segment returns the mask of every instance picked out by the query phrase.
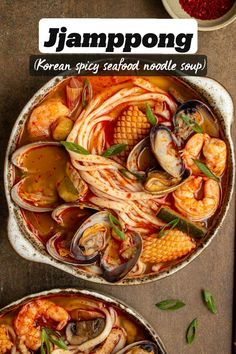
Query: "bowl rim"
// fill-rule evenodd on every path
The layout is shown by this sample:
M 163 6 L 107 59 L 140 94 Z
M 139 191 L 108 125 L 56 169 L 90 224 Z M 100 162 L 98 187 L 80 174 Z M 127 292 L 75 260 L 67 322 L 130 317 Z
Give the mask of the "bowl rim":
M 56 295 L 78 294 L 90 296 L 96 299 L 101 300 L 109 304 L 113 305 L 117 307 L 126 313 L 130 316 L 140 325 L 145 328 L 145 329 L 150 336 L 154 343 L 158 345 L 158 349 L 161 350 L 160 354 L 168 354 L 166 348 L 157 332 L 149 322 L 137 311 L 131 306 L 122 300 L 118 299 L 112 295 L 105 294 L 104 292 L 96 291 L 91 289 L 73 288 L 69 288 L 54 288 L 50 290 L 46 290 L 39 292 L 27 295 L 21 298 L 16 300 L 5 306 L 0 309 L 0 319 L 2 315 L 18 306 L 20 306 L 27 302 L 32 300 L 35 298 L 43 296 Z
M 233 13 L 232 16 L 227 19 L 223 20 L 223 18 L 227 13 L 224 15 L 216 19 L 210 20 L 200 20 L 189 15 L 183 10 L 186 14 L 186 17 L 181 17 L 177 16 L 170 5 L 170 2 L 172 2 L 172 0 L 162 0 L 162 3 L 164 7 L 167 12 L 172 18 L 179 19 L 186 19 L 184 18 L 190 19 L 194 19 L 197 21 L 198 25 L 198 30 L 201 31 L 212 31 L 224 28 L 232 23 L 236 20 L 236 13 Z M 203 25 L 205 21 L 207 21 L 209 25 L 211 21 L 213 25 L 205 26 Z M 221 22 L 217 24 L 213 24 L 214 21 L 221 19 L 222 18 Z M 228 11 L 230 11 L 235 8 L 236 11 L 236 4 L 233 4 L 232 8 Z M 177 0 L 176 4 L 178 4 L 176 6 L 180 5 Z
M 206 87 L 206 83 L 217 86 L 224 95 L 224 101 L 227 98 L 231 111 L 231 115 L 220 117 L 224 133 L 227 140 L 230 158 L 230 164 L 231 170 L 229 176 L 227 195 L 227 201 L 221 211 L 219 223 L 213 227 L 207 239 L 203 244 L 197 247 L 196 251 L 185 258 L 170 268 L 159 273 L 148 274 L 141 277 L 126 278 L 117 283 L 109 283 L 102 278 L 95 274 L 91 274 L 87 272 L 55 260 L 45 250 L 45 249 L 36 237 L 31 235 L 30 231 L 26 229 L 23 218 L 20 212 L 20 208 L 14 204 L 10 197 L 11 182 L 14 176 L 14 167 L 12 166 L 10 158 L 23 127 L 22 125 L 27 121 L 28 113 L 49 91 L 63 80 L 64 76 L 56 76 L 44 84 L 32 97 L 23 108 L 15 122 L 8 142 L 8 146 L 6 151 L 4 171 L 4 181 L 5 193 L 9 210 L 8 227 L 8 237 L 11 244 L 14 249 L 19 255 L 28 260 L 51 265 L 79 278 L 101 284 L 112 285 L 137 285 L 151 282 L 162 279 L 185 267 L 189 263 L 199 256 L 208 246 L 217 234 L 218 230 L 221 228 L 229 207 L 233 192 L 235 177 L 235 169 L 234 148 L 231 133 L 231 126 L 233 118 L 233 102 L 231 96 L 223 86 L 215 80 L 207 77 L 181 77 L 180 80 L 184 82 L 193 89 L 198 92 L 203 89 L 198 87 L 200 81 Z M 207 100 L 206 96 L 208 93 L 206 90 L 205 95 L 201 92 L 202 97 Z M 20 237 L 16 240 L 16 232 Z M 213 105 L 208 102 L 211 108 Z M 218 112 L 218 119 L 220 113 Z

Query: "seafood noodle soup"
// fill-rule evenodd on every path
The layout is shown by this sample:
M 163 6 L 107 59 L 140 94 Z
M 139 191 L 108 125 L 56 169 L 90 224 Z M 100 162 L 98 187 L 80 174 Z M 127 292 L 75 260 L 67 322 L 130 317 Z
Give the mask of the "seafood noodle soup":
M 39 352 L 43 354 L 83 354 L 108 354 L 115 353 L 120 354 L 137 353 L 142 354 L 149 353 L 156 354 L 164 353 L 159 346 L 151 337 L 148 331 L 144 326 L 123 310 L 113 304 L 91 296 L 82 294 L 63 293 L 34 297 L 23 302 L 0 313 L 0 353 L 34 353 Z
M 227 145 L 219 121 L 197 92 L 180 80 L 170 77 L 69 77 L 58 83 L 29 113 L 19 138 L 17 149 L 12 156 L 12 163 L 16 169 L 14 185 L 11 192 L 12 199 L 19 207 L 31 236 L 40 242 L 51 257 L 82 272 L 95 275 L 110 283 L 118 282 L 125 278 L 134 279 L 148 277 L 169 269 L 190 256 L 208 236 L 214 226 L 214 218 L 218 214 L 227 189 Z

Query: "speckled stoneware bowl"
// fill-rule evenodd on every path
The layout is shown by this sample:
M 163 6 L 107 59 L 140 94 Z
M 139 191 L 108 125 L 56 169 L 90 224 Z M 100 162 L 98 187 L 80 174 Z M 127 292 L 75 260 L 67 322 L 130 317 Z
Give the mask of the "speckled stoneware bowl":
M 159 350 L 158 354 L 168 354 L 161 340 L 158 335 L 149 323 L 138 313 L 132 308 L 123 302 L 113 297 L 90 290 L 79 289 L 69 288 L 64 289 L 55 289 L 34 294 L 27 296 L 12 303 L 1 309 L 0 310 L 0 316 L 4 315 L 7 312 L 14 309 L 16 307 L 30 301 L 35 298 L 51 295 L 56 295 L 77 294 L 86 295 L 92 297 L 97 300 L 101 300 L 121 310 L 130 316 L 133 320 L 135 322 L 139 325 L 146 331 L 148 336 L 149 336 L 151 341 L 157 345 Z
M 18 254 L 28 260 L 37 262 L 46 263 L 80 278 L 98 283 L 108 284 L 104 279 L 96 275 L 90 274 L 82 270 L 60 262 L 52 258 L 45 250 L 43 245 L 28 229 L 18 207 L 11 201 L 10 191 L 13 185 L 14 179 L 14 167 L 11 163 L 11 156 L 15 149 L 19 136 L 31 110 L 42 98 L 46 94 L 57 84 L 64 78 L 62 77 L 55 77 L 43 86 L 32 98 L 26 105 L 20 114 L 13 128 L 10 138 L 6 154 L 5 167 L 5 191 L 9 209 L 8 232 L 9 239 L 12 246 Z M 211 230 L 198 248 L 191 254 L 177 263 L 173 264 L 168 270 L 163 270 L 158 273 L 149 275 L 145 275 L 135 278 L 126 278 L 114 285 L 129 285 L 146 283 L 164 278 L 174 273 L 184 267 L 198 256 L 211 242 L 221 227 L 228 209 L 233 190 L 235 170 L 234 152 L 231 134 L 231 126 L 233 119 L 233 105 L 231 97 L 224 87 L 217 82 L 209 78 L 201 77 L 186 77 L 182 79 L 202 96 L 212 109 L 220 122 L 223 130 L 224 137 L 227 143 L 228 151 L 228 159 L 227 163 L 228 169 L 228 186 L 224 200 L 220 212 L 214 217 L 214 224 Z

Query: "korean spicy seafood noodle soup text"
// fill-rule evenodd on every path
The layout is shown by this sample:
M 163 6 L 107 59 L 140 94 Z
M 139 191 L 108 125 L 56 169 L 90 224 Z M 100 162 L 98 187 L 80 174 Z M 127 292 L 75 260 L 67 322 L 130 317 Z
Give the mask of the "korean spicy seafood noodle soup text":
M 160 353 L 157 345 L 151 339 L 146 329 L 137 322 L 130 316 L 123 311 L 111 304 L 89 296 L 68 294 L 59 294 L 55 295 L 43 296 L 29 300 L 20 305 L 0 314 L 0 353 L 22 353 L 63 354 L 105 354 L 118 353 L 116 354 L 149 353 L 156 354 Z
M 163 271 L 180 262 L 196 250 L 214 225 L 214 218 L 219 212 L 227 186 L 227 147 L 222 129 L 213 112 L 191 88 L 179 80 L 169 77 L 70 77 L 57 84 L 30 112 L 19 139 L 17 150 L 13 153 L 12 162 L 16 169 L 15 183 L 11 192 L 14 202 L 19 206 L 28 228 L 34 237 L 42 243 L 49 254 L 55 259 L 90 274 L 94 274 L 111 283 L 118 282 L 125 278 L 140 278 Z

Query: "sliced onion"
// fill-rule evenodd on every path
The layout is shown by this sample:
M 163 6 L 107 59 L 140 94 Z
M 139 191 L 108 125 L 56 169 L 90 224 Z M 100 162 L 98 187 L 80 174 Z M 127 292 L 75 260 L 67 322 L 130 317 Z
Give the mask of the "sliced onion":
M 111 354 L 115 354 L 116 353 L 125 347 L 127 336 L 127 335 L 124 329 L 123 328 L 119 328 L 121 331 L 119 340 L 117 344 Z
M 77 107 L 81 100 L 82 88 L 83 86 L 81 82 L 77 79 L 73 77 L 70 81 L 69 85 L 66 86 L 67 106 L 68 104 L 69 109 L 72 111 Z

